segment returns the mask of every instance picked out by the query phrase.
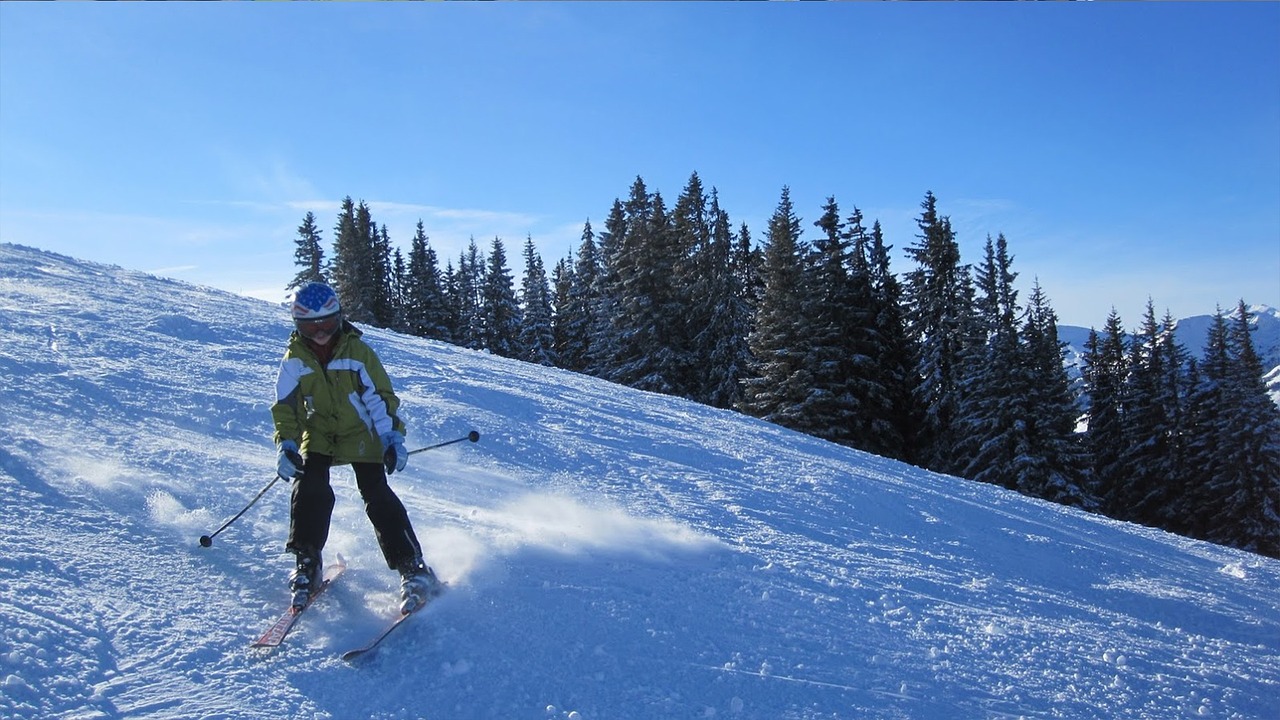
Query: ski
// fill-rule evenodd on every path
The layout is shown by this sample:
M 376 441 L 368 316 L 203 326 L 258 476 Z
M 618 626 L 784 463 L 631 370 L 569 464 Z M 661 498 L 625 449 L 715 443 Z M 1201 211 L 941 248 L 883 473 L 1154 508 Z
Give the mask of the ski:
M 446 586 L 442 584 L 436 591 L 426 598 L 423 602 L 408 613 L 400 614 L 394 619 L 364 646 L 342 653 L 341 658 L 345 661 L 352 662 L 376 649 L 383 640 L 405 621 L 422 610 L 445 591 Z
M 321 582 L 315 592 L 311 594 L 306 603 L 300 607 L 290 605 L 274 624 L 265 631 L 251 646 L 257 648 L 274 648 L 281 644 L 301 615 L 346 569 L 345 561 L 339 555 L 337 563 L 326 568 Z

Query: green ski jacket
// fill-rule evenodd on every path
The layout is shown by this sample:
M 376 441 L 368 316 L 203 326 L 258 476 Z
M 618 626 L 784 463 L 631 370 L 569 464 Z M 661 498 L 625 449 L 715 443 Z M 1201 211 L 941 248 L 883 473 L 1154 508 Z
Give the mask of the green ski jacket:
M 277 378 L 276 401 L 271 410 L 275 430 L 273 441 L 295 440 L 303 454 L 315 453 L 332 456 L 335 464 L 358 462 L 381 462 L 384 449 L 380 436 L 392 431 L 405 434 L 405 426 L 397 414 L 399 401 L 378 356 L 361 338 L 362 331 L 344 320 L 342 331 L 330 342 L 336 343 L 332 357 L 325 367 L 297 331 L 291 335 Z

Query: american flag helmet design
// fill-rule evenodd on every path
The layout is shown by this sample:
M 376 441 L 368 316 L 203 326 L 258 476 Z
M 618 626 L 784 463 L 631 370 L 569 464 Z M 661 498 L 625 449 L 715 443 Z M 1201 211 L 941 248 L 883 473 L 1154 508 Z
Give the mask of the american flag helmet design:
M 318 282 L 312 282 L 303 286 L 296 291 L 293 300 L 291 313 L 294 319 L 312 319 L 326 317 L 338 313 L 341 309 L 338 297 L 333 289 L 326 284 Z

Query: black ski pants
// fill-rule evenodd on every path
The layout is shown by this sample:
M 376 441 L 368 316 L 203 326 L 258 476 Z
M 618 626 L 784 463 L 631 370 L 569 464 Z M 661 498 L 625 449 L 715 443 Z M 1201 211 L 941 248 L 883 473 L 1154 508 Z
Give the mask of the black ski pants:
M 389 567 L 397 569 L 422 557 L 422 551 L 402 502 L 390 487 L 383 466 L 378 463 L 352 463 L 358 488 L 364 502 L 366 514 L 374 527 L 376 538 Z M 309 453 L 304 459 L 303 474 L 292 483 L 290 531 L 286 550 L 296 553 L 312 553 L 318 557 L 326 544 L 335 498 L 330 482 L 331 456 Z

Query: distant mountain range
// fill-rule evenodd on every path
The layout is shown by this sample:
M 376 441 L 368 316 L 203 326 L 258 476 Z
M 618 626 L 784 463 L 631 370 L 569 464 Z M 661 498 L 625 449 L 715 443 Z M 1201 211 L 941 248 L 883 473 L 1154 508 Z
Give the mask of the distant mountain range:
M 1253 344 L 1265 368 L 1270 368 L 1265 378 L 1273 400 L 1280 404 L 1280 310 L 1266 305 L 1254 305 L 1249 307 L 1253 324 Z M 1209 329 L 1213 320 L 1213 315 L 1200 315 L 1177 320 L 1175 334 L 1178 340 L 1194 358 L 1202 357 Z M 1068 367 L 1073 375 L 1078 375 L 1086 345 L 1091 329 L 1077 326 L 1063 325 L 1059 327 L 1059 339 L 1068 345 L 1066 359 Z M 1132 319 L 1133 326 L 1126 325 L 1125 329 L 1132 333 L 1140 319 Z

